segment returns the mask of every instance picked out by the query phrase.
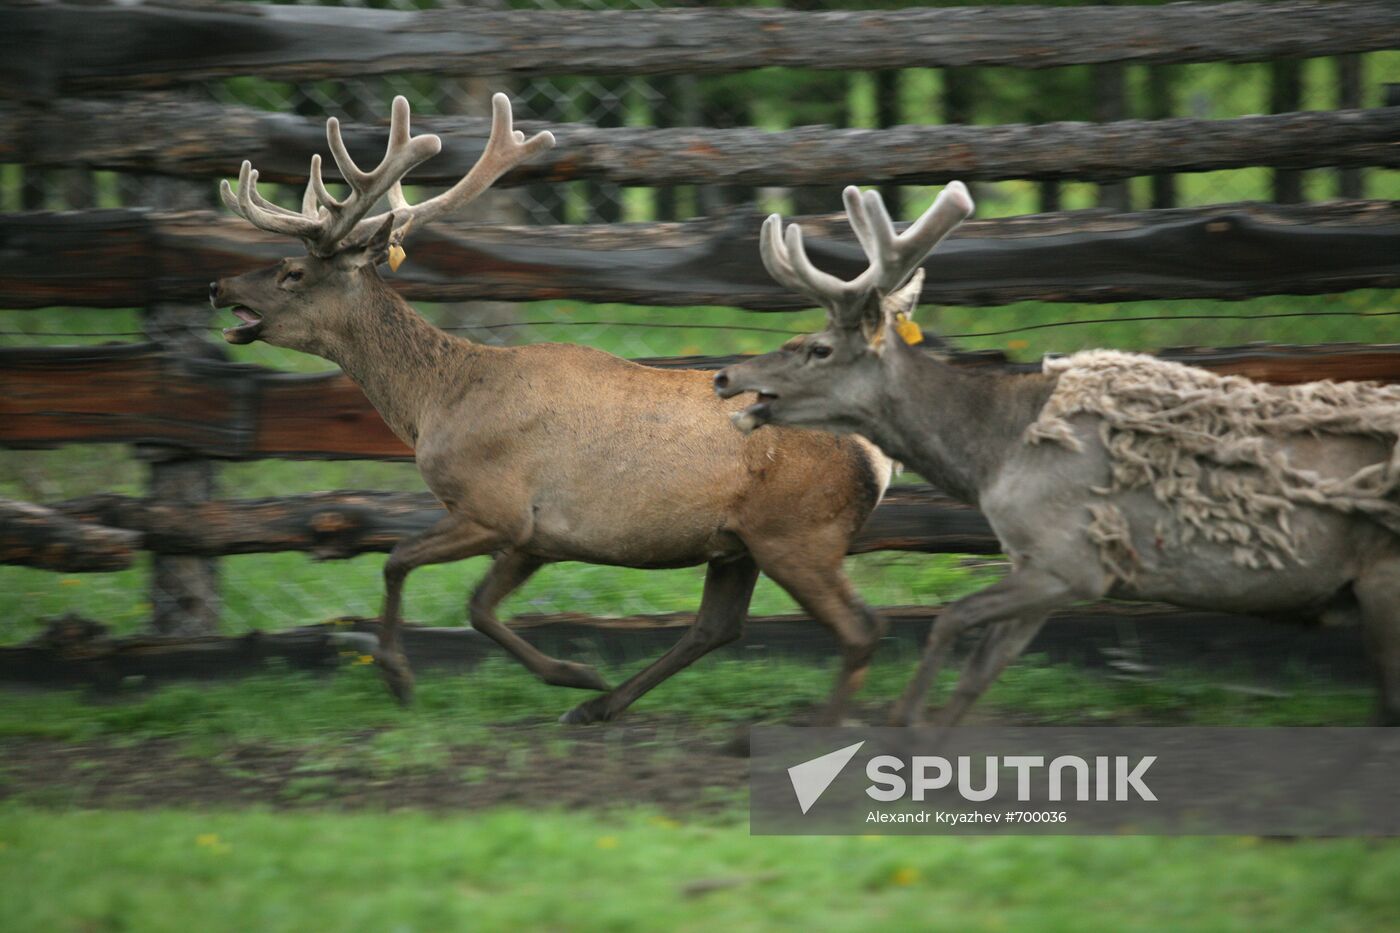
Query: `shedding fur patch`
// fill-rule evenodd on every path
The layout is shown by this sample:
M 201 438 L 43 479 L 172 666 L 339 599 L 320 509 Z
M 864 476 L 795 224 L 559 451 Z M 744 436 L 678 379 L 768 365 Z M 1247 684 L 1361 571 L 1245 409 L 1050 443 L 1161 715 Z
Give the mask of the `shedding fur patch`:
M 872 471 L 877 489 L 876 498 L 877 503 L 884 496 L 893 475 L 898 475 L 902 466 L 889 458 L 872 442 L 860 435 L 850 435 L 863 450 Z
M 1131 353 L 1097 350 L 1045 361 L 1044 370 L 1058 376 L 1057 385 L 1038 419 L 1025 432 L 1027 443 L 1055 443 L 1072 450 L 1083 449 L 1068 419 L 1079 414 L 1100 419 L 1100 438 L 1111 459 L 1111 483 L 1093 492 L 1106 497 L 1128 490 L 1147 489 L 1167 508 L 1172 520 L 1157 523 L 1153 534 L 1167 546 L 1186 546 L 1198 537 L 1231 547 L 1235 563 L 1247 567 L 1280 569 L 1298 558 L 1291 516 L 1298 503 L 1364 515 L 1400 534 L 1400 387 L 1360 382 L 1319 382 L 1282 387 Z M 1327 479 L 1312 471 L 1290 467 L 1279 442 L 1290 436 L 1344 435 L 1378 440 L 1391 446 L 1390 457 L 1345 477 Z M 1103 567 L 1116 578 L 1130 582 L 1137 562 L 1127 519 L 1115 504 L 1090 504 L 1089 538 L 1098 546 Z

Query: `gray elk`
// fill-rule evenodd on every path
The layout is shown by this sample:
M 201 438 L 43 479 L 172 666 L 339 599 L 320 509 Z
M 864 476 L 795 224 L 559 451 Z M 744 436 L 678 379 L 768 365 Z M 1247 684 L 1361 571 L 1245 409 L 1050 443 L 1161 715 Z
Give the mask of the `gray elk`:
M 339 200 L 326 189 L 316 155 L 300 212 L 283 208 L 258 195 L 256 171 L 244 161 L 236 194 L 226 181 L 220 189 L 227 206 L 260 229 L 303 239 L 308 254 L 211 284 L 211 304 L 230 308 L 241 322 L 223 332 L 231 344 L 261 341 L 318 355 L 336 363 L 358 384 L 392 430 L 414 450 L 418 471 L 448 513 L 437 525 L 395 545 L 384 567 L 385 595 L 375 658 L 390 690 L 406 704 L 414 680 L 400 643 L 401 599 L 406 575 L 416 567 L 494 553 L 494 563 L 469 600 L 469 621 L 548 684 L 605 691 L 565 714 L 565 723 L 610 720 L 658 683 L 739 635 L 760 569 L 838 636 L 844 661 L 824 715 L 835 719 L 862 679 L 880 632 L 878 618 L 861 603 L 841 569 L 848 545 L 884 492 L 892 464 L 866 441 L 795 429 L 746 438 L 733 431 L 728 415 L 740 406 L 715 398 L 707 372 L 651 369 L 591 348 L 554 344 L 496 348 L 448 335 L 422 318 L 388 286 L 377 270 L 409 231 L 467 203 L 509 169 L 554 144 L 548 132 L 527 139 L 513 128 L 508 98 L 496 94 L 489 143 L 477 164 L 452 189 L 410 205 L 400 187 L 405 174 L 441 149 L 438 136 L 410 134 L 408 102 L 395 98 L 386 155 L 376 169 L 362 172 L 349 157 L 334 118 L 326 124 L 330 149 L 351 191 Z M 697 621 L 666 655 L 610 691 L 595 668 L 546 656 L 496 619 L 497 605 L 545 564 L 568 560 L 648 569 L 708 564 Z M 387 195 L 389 211 L 369 215 L 376 202 Z
M 897 234 L 877 192 L 845 191 L 846 214 L 869 264 L 849 282 L 813 267 L 799 228 L 771 215 L 761 231 L 760 255 L 773 278 L 825 308 L 827 328 L 715 374 L 716 391 L 725 399 L 756 392 L 756 400 L 733 418 L 745 433 L 769 424 L 860 434 L 943 489 L 982 510 L 1005 548 L 1012 569 L 1000 582 L 949 605 L 935 621 L 915 677 L 891 712 L 897 724 L 919 721 L 929 687 L 961 631 L 987 625 L 937 723 L 953 725 L 1029 642 L 1050 612 L 1074 601 L 1108 596 L 1255 614 L 1358 616 L 1380 677 L 1380 719 L 1400 723 L 1400 387 L 1327 382 L 1277 387 L 1133 354 L 1096 350 L 1046 362 L 1041 373 L 1017 375 L 971 370 L 905 341 L 897 326 L 917 305 L 926 255 L 974 209 L 965 187 L 954 181 L 919 220 Z

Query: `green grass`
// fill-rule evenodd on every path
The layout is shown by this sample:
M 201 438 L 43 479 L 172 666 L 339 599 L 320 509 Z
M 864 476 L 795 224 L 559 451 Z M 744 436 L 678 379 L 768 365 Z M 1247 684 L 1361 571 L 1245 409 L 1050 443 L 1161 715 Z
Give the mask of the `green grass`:
M 1355 931 L 1387 928 L 1400 910 L 1400 846 L 1349 840 L 1280 844 L 1253 839 L 1045 838 L 749 837 L 740 821 L 684 823 L 635 809 L 608 815 L 508 810 L 466 815 L 231 812 L 46 812 L 0 806 L 0 930 L 282 931 L 287 930 L 711 930 L 715 929 L 1148 931 L 1170 929 Z
M 221 561 L 222 627 L 226 633 L 287 628 L 345 615 L 377 616 L 382 596 L 382 554 L 366 555 L 351 560 L 319 563 L 297 552 L 227 558 Z M 0 567 L 0 644 L 21 642 L 37 632 L 45 618 L 74 611 L 105 623 L 121 634 L 145 629 L 150 611 L 147 583 L 149 558 L 143 556 L 133 569 L 111 574 L 60 574 L 20 567 Z M 701 592 L 705 568 L 642 570 L 563 562 L 544 569 L 505 604 L 505 614 L 579 612 L 599 617 L 696 610 Z M 872 605 L 940 604 L 992 583 L 997 574 L 992 566 L 965 567 L 959 555 L 876 553 L 849 558 L 845 567 L 864 598 Z M 488 568 L 489 557 L 416 570 L 407 583 L 406 614 L 412 621 L 441 626 L 464 626 L 466 596 Z M 782 589 L 764 576 L 756 590 L 751 609 L 756 616 L 800 611 Z
M 68 767 L 65 777 L 0 803 L 0 930 L 609 930 L 675 929 L 970 930 L 1359 930 L 1381 928 L 1400 906 L 1400 845 L 1354 840 L 1273 843 L 1252 838 L 1045 838 L 749 837 L 740 789 L 716 786 L 704 808 L 661 811 L 606 795 L 586 811 L 543 805 L 426 813 L 415 810 L 341 809 L 348 780 L 428 784 L 510 780 L 492 769 L 460 768 L 464 745 L 542 768 L 570 750 L 580 731 L 545 724 L 579 694 L 541 685 L 502 660 L 465 673 L 424 672 L 412 711 L 393 706 L 372 669 L 356 665 L 328 677 L 275 672 L 235 682 L 174 685 L 96 704 L 75 692 L 16 693 L 0 701 L 0 744 L 47 739 Z M 1149 683 L 1126 683 L 1032 659 L 1012 668 L 986 699 L 985 709 L 1026 722 L 1362 723 L 1371 701 L 1365 690 L 1320 691 L 1305 683 L 1280 698 L 1240 694 L 1185 673 Z M 635 719 L 663 724 L 645 761 L 659 770 L 695 767 L 686 754 L 667 753 L 671 734 L 721 742 L 737 721 L 778 720 L 825 697 L 831 670 L 790 662 L 710 661 L 677 676 L 637 704 Z M 84 785 L 103 780 L 100 749 L 128 747 L 130 757 L 154 740 L 217 768 L 230 800 L 261 775 L 236 752 L 295 753 L 295 769 L 275 790 L 257 796 L 295 809 L 169 807 L 138 811 L 78 809 Z M 910 673 L 912 658 L 879 658 L 864 695 L 873 702 L 890 699 Z M 578 738 L 606 742 L 614 726 Z
M 465 672 L 426 671 L 419 674 L 415 706 L 405 711 L 390 701 L 374 668 L 356 664 L 330 675 L 271 673 L 240 680 L 170 685 L 151 691 L 134 690 L 123 701 L 94 703 L 75 690 L 15 694 L 0 705 L 0 739 L 29 737 L 81 742 L 103 739 L 187 739 L 199 754 L 221 744 L 334 742 L 374 732 L 382 741 L 408 749 L 459 743 L 494 724 L 552 719 L 585 695 L 541 684 L 513 662 L 501 658 Z M 1363 725 L 1371 711 L 1372 693 L 1364 689 L 1325 687 L 1297 678 L 1276 696 L 1264 696 L 1219 685 L 1229 679 L 1179 671 L 1149 682 L 1129 682 L 1033 658 L 1012 666 L 988 692 L 980 708 L 1043 723 L 1139 721 L 1205 725 Z M 779 720 L 825 699 L 835 668 L 788 661 L 709 660 L 682 672 L 650 693 L 633 708 L 636 713 L 691 717 L 713 723 Z M 860 699 L 878 703 L 894 699 L 913 672 L 913 657 L 878 655 Z M 626 672 L 614 669 L 604 672 L 615 680 Z M 944 673 L 940 689 L 949 687 L 952 675 Z

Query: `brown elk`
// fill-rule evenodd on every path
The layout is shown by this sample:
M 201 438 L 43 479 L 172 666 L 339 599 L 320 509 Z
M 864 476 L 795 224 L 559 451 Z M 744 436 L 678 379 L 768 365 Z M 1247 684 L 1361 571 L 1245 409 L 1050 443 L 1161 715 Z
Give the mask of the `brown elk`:
M 742 431 L 775 424 L 859 433 L 945 490 L 981 508 L 1010 556 L 1013 570 L 999 582 L 946 607 L 931 630 L 922 665 L 893 713 L 900 724 L 918 720 L 931 681 L 961 631 L 988 625 L 939 721 L 954 724 L 1027 644 L 1051 611 L 1077 600 L 1110 596 L 1245 613 L 1359 617 L 1380 676 L 1381 720 L 1400 725 L 1400 388 L 1359 382 L 1272 386 L 1134 354 L 1095 350 L 1047 362 L 1042 373 L 1015 375 L 970 370 L 904 341 L 899 324 L 918 302 L 924 256 L 973 209 L 965 188 L 953 182 L 924 216 L 897 235 L 877 192 L 845 191 L 848 218 L 870 262 L 863 274 L 845 282 L 815 268 L 804 250 L 800 228 L 770 216 L 761 235 L 761 255 L 772 276 L 826 308 L 828 328 L 716 374 L 716 389 L 725 399 L 754 391 L 758 399 L 734 417 Z
M 464 204 L 517 164 L 554 143 L 548 132 L 527 139 L 513 129 L 509 101 L 496 94 L 490 138 L 481 159 L 454 188 L 418 204 L 408 204 L 400 185 L 405 174 L 441 148 L 437 136 L 409 134 L 409 104 L 401 97 L 394 100 L 387 152 L 379 166 L 366 173 L 349 158 L 334 119 L 327 121 L 328 144 L 351 193 L 337 200 L 323 184 L 319 157 L 314 157 L 300 213 L 280 207 L 257 194 L 257 172 L 244 161 L 237 191 L 222 183 L 225 204 L 258 228 L 303 239 L 308 254 L 210 285 L 212 305 L 231 308 L 241 323 L 223 332 L 236 345 L 258 340 L 318 355 L 338 364 L 359 385 L 393 431 L 413 449 L 421 476 L 449 513 L 435 527 L 395 545 L 384 567 L 385 593 L 376 659 L 389 687 L 404 703 L 411 698 L 413 678 L 400 644 L 401 598 L 406 575 L 416 567 L 494 553 L 494 563 L 469 600 L 469 620 L 547 684 L 608 691 L 573 708 L 563 721 L 581 723 L 611 719 L 664 679 L 739 635 L 760 569 L 838 636 L 844 660 L 825 715 L 834 719 L 862 679 L 880 632 L 879 620 L 858 598 L 841 568 L 846 550 L 887 486 L 892 463 L 864 440 L 786 429 L 746 438 L 733 431 L 728 416 L 740 406 L 716 399 L 707 372 L 651 369 L 591 348 L 554 344 L 499 348 L 450 336 L 424 320 L 383 281 L 377 268 L 400 244 L 406 232 Z M 496 606 L 544 565 L 559 560 L 658 569 L 708 563 L 697 621 L 665 655 L 611 691 L 594 668 L 548 657 L 497 620 Z M 369 215 L 379 197 L 388 196 L 389 211 Z

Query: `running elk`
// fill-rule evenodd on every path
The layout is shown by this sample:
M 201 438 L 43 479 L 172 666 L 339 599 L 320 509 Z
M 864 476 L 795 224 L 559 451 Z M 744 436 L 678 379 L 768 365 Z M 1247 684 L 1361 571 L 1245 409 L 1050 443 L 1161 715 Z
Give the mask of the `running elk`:
M 210 285 L 213 306 L 230 308 L 241 322 L 223 332 L 236 345 L 257 340 L 318 355 L 336 363 L 359 385 L 393 431 L 413 449 L 421 476 L 449 513 L 438 525 L 395 546 L 384 567 L 385 593 L 376 659 L 388 686 L 403 703 L 411 699 L 413 678 L 400 644 L 401 599 L 406 575 L 416 567 L 494 553 L 494 563 L 469 600 L 469 620 L 546 683 L 606 692 L 567 712 L 564 722 L 610 720 L 658 683 L 740 634 L 758 573 L 764 570 L 840 640 L 844 661 L 825 716 L 835 719 L 862 678 L 880 631 L 877 617 L 860 602 L 841 568 L 848 545 L 884 492 L 892 464 L 866 441 L 791 428 L 742 438 L 728 420 L 739 405 L 715 398 L 707 372 L 651 369 L 587 347 L 552 344 L 499 348 L 450 336 L 424 320 L 381 279 L 378 266 L 389 257 L 396 268 L 404 234 L 470 201 L 512 167 L 554 144 L 549 132 L 528 139 L 513 129 L 509 100 L 497 93 L 489 142 L 479 161 L 456 186 L 419 204 L 408 204 L 400 184 L 406 173 L 441 149 L 436 135 L 410 135 L 408 103 L 394 100 L 387 152 L 378 167 L 364 172 L 349 158 L 334 119 L 327 121 L 328 144 L 350 192 L 339 200 L 327 190 L 315 155 L 300 212 L 284 209 L 258 195 L 256 171 L 244 161 L 236 194 L 226 181 L 220 189 L 227 207 L 261 229 L 302 239 L 308 254 Z M 646 569 L 708 564 L 697 621 L 667 654 L 614 689 L 591 667 L 546 656 L 497 620 L 496 607 L 546 563 L 573 560 Z M 370 215 L 380 197 L 388 197 L 388 211 Z
M 985 514 L 1010 557 L 1011 571 L 1000 582 L 947 606 L 933 626 L 917 673 L 892 712 L 897 724 L 918 721 L 933 678 L 961 631 L 987 626 L 938 722 L 953 725 L 1032 639 L 1049 612 L 1078 600 L 1109 596 L 1244 613 L 1358 615 L 1380 675 L 1381 720 L 1400 722 L 1400 388 L 1359 382 L 1274 386 L 1132 354 L 1096 350 L 1046 362 L 1042 373 L 1021 375 L 971 370 L 903 339 L 904 322 L 917 305 L 926 255 L 973 210 L 966 188 L 954 181 L 922 217 L 898 235 L 877 192 L 845 191 L 846 213 L 869 266 L 849 282 L 815 269 L 805 251 L 801 230 L 771 215 L 761 233 L 761 256 L 772 277 L 826 309 L 827 329 L 715 374 L 716 391 L 725 399 L 756 392 L 756 400 L 733 418 L 752 437 L 765 425 L 800 426 L 860 435 Z

